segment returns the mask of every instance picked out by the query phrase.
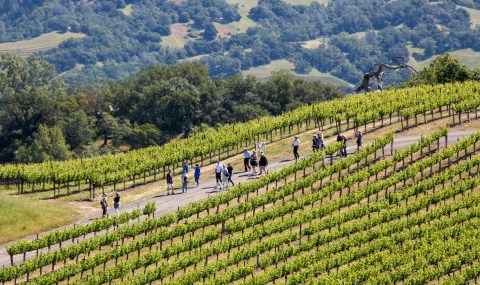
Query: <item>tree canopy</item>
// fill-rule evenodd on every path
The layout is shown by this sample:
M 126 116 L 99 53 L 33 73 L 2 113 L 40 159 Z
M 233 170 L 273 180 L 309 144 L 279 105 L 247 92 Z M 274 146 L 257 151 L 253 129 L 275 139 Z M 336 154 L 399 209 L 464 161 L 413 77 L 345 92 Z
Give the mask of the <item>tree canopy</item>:
M 229 4 L 224 0 L 188 0 L 177 4 L 173 1 L 159 0 L 129 0 L 113 2 L 109 0 L 87 1 L 61 0 L 6 0 L 0 11 L 0 43 L 28 39 L 51 31 L 85 33 L 85 38 L 67 40 L 59 48 L 40 53 L 41 57 L 52 63 L 65 81 L 70 82 L 80 81 L 88 83 L 101 82 L 106 79 L 122 79 L 135 74 L 152 64 L 174 64 L 183 59 L 200 55 L 212 76 L 224 78 L 236 75 L 249 68 L 269 64 L 272 60 L 287 59 L 295 64 L 295 71 L 305 74 L 315 67 L 318 71 L 329 73 L 355 85 L 359 85 L 366 68 L 395 57 L 413 58 L 422 60 L 451 51 L 469 48 L 480 52 L 480 28 L 471 25 L 471 17 L 465 8 L 480 9 L 480 2 L 460 0 L 444 1 L 410 0 L 400 1 L 378 0 L 343 0 L 329 1 L 325 6 L 314 1 L 308 5 L 292 5 L 280 0 L 261 0 L 249 10 L 248 17 L 256 23 L 244 33 L 233 29 L 228 37 L 218 36 L 216 24 L 231 24 L 241 19 L 238 6 Z M 171 34 L 172 24 L 182 24 L 187 30 L 187 42 L 184 47 L 172 48 L 162 44 L 163 36 Z M 409 72 L 403 71 L 385 77 L 385 86 L 397 84 L 409 76 Z M 132 13 L 128 16 L 121 11 L 127 5 L 133 5 Z M 301 45 L 307 41 L 316 41 L 318 45 L 311 47 Z
M 286 71 L 275 72 L 269 81 L 258 81 L 253 77 L 244 78 L 236 76 L 225 79 L 212 79 L 206 65 L 185 63 L 168 66 L 153 65 L 137 74 L 124 80 L 93 85 L 76 84 L 64 84 L 55 73 L 52 66 L 37 56 L 26 59 L 11 55 L 0 55 L 0 145 L 0 162 L 34 162 L 66 159 L 73 156 L 83 157 L 112 152 L 127 148 L 136 148 L 161 144 L 178 135 L 187 136 L 196 129 L 215 126 L 219 124 L 243 121 L 270 114 L 278 114 L 301 105 L 345 96 L 339 88 L 317 82 L 307 82 L 294 77 Z

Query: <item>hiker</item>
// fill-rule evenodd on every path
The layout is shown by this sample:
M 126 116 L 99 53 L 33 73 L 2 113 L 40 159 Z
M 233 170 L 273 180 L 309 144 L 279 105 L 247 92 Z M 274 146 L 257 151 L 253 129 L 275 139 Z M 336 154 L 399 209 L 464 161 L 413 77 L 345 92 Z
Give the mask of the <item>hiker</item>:
M 293 148 L 293 153 L 296 161 L 299 157 L 298 150 L 299 149 L 300 141 L 300 140 L 296 134 L 294 137 L 294 140 L 292 144 Z
M 194 178 L 196 183 L 196 187 L 200 186 L 199 185 L 199 180 L 201 173 L 201 172 L 200 168 L 198 164 L 195 164 L 194 174 Z
M 100 204 L 101 204 L 102 212 L 102 217 L 106 217 L 107 215 L 107 210 L 108 204 L 106 198 L 106 194 L 103 194 L 102 197 Z
M 222 165 L 222 174 L 221 172 L 222 178 L 222 185 L 221 189 L 223 190 L 227 188 L 228 188 L 229 183 L 230 175 L 226 166 L 224 165 Z
M 217 161 L 217 165 L 215 169 L 216 179 L 216 181 L 217 185 L 222 184 L 222 176 L 223 166 L 219 163 L 221 162 Z
M 233 175 L 233 168 L 231 164 L 232 163 L 228 163 L 227 169 L 228 171 L 229 177 L 228 175 L 227 185 L 230 181 L 232 184 L 232 186 L 236 186 L 235 185 L 232 179 Z
M 323 150 L 325 147 L 323 133 L 321 132 L 320 131 L 317 135 L 317 149 L 319 150 Z
M 181 177 L 182 179 L 182 193 L 187 193 L 188 191 L 188 172 L 185 170 L 184 169 Z
M 262 151 L 261 156 L 259 161 L 259 165 L 260 171 L 259 175 L 262 175 L 264 171 L 265 173 L 266 171 L 266 166 L 268 166 L 268 161 L 264 153 Z
M 336 139 L 337 142 L 341 142 L 343 141 L 343 137 L 339 132 Z M 340 150 L 340 157 L 343 157 L 344 155 L 344 150 L 343 146 Z M 344 144 L 345 146 L 345 141 Z
M 257 157 L 255 149 L 252 153 L 251 157 L 250 158 L 250 163 L 252 167 L 253 171 L 252 170 L 252 175 L 257 173 L 256 168 L 256 167 L 258 164 Z
M 172 174 L 171 173 L 171 169 L 168 169 L 167 176 L 166 175 L 167 187 L 167 195 L 170 195 L 170 191 L 171 189 L 171 194 L 174 195 L 173 180 Z
M 250 160 L 251 154 L 246 147 L 244 150 L 243 157 L 244 155 L 244 162 L 245 172 L 250 171 L 251 168 L 249 164 Z M 247 169 L 248 167 L 248 171 Z
M 343 145 L 342 149 L 343 151 L 343 156 L 346 157 L 347 157 L 347 139 L 344 135 L 340 136 L 342 137 Z
M 312 142 L 312 148 L 313 152 L 317 151 L 318 149 L 318 139 L 317 135 L 313 135 Z
M 357 150 L 360 150 L 362 146 L 363 139 L 363 135 L 361 131 L 359 131 L 357 135 L 356 144 L 357 142 Z
M 120 195 L 116 190 L 115 192 L 115 196 L 113 200 L 114 200 L 114 208 L 117 215 L 118 216 L 120 215 L 119 211 L 120 201 Z
M 182 171 L 186 171 L 187 173 L 189 172 L 189 168 L 190 168 L 186 160 L 183 160 L 182 165 Z

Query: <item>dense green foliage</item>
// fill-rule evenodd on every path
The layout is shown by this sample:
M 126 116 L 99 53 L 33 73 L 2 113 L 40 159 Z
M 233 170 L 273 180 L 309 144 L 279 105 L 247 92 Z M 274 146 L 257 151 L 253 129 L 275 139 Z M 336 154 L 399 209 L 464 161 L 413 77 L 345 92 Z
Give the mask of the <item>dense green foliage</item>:
M 235 122 L 242 122 L 265 115 L 277 115 L 305 104 L 343 97 L 344 93 L 336 87 L 325 85 L 319 82 L 308 82 L 294 78 L 291 74 L 281 71 L 274 73 L 271 81 L 261 82 L 252 77 L 247 78 L 235 77 L 213 80 L 205 66 L 200 64 L 182 64 L 170 66 L 153 66 L 122 82 L 114 82 L 102 85 L 89 85 L 74 84 L 67 86 L 55 75 L 52 66 L 38 57 L 30 57 L 26 61 L 14 55 L 0 55 L 0 142 L 2 146 L 0 153 L 0 162 L 39 162 L 53 160 L 62 160 L 75 156 L 85 157 L 115 151 L 122 143 L 137 148 L 161 144 L 181 133 L 188 137 L 191 132 Z M 103 140 L 101 149 L 93 143 L 98 138 Z
M 292 5 L 279 0 L 262 0 L 249 11 L 249 17 L 256 22 L 256 26 L 227 38 L 216 37 L 217 32 L 212 23 L 230 23 L 241 19 L 236 6 L 227 4 L 224 0 L 208 1 L 185 1 L 179 4 L 164 0 L 93 1 L 88 2 L 68 0 L 56 1 L 34 1 L 8 0 L 0 10 L 0 42 L 15 41 L 34 37 L 46 32 L 68 30 L 86 34 L 87 38 L 67 40 L 59 49 L 49 51 L 40 55 L 54 64 L 65 80 L 70 81 L 97 82 L 105 78 L 116 79 L 131 75 L 153 63 L 172 64 L 183 58 L 200 55 L 209 55 L 202 59 L 213 76 L 227 77 L 254 66 L 267 64 L 276 59 L 287 59 L 295 63 L 295 71 L 306 74 L 313 66 L 322 72 L 327 72 L 356 85 L 369 67 L 378 62 L 388 62 L 391 58 L 401 56 L 408 58 L 409 54 L 408 46 L 419 48 L 424 52 L 412 54 L 416 59 L 423 59 L 448 51 L 471 48 L 477 51 L 480 44 L 480 29 L 471 27 L 470 15 L 463 7 L 479 9 L 480 1 L 438 1 L 416 0 L 396 1 L 380 0 L 331 1 L 325 6 L 314 2 L 308 5 Z M 170 26 L 174 23 L 188 23 L 190 40 L 183 48 L 173 49 L 161 45 L 161 37 L 170 34 Z M 409 74 L 405 70 L 385 76 L 385 85 L 399 83 Z M 321 39 L 319 48 L 309 49 L 301 47 L 302 41 Z M 126 16 L 119 9 L 127 4 L 133 4 L 132 16 Z M 73 68 L 79 64 L 84 65 L 83 69 Z M 365 34 L 351 35 L 360 32 Z

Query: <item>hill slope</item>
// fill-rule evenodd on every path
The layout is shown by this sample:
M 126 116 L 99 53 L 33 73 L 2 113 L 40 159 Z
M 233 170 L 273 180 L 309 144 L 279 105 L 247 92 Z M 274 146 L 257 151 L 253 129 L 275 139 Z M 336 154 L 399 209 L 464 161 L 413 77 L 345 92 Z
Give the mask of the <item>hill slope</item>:
M 250 0 L 236 1 L 231 0 L 201 1 L 146 1 L 130 0 L 113 4 L 109 1 L 34 1 L 8 0 L 6 5 L 0 9 L 0 42 L 13 42 L 34 38 L 53 31 L 83 33 L 86 38 L 66 40 L 58 49 L 42 53 L 42 57 L 55 64 L 59 73 L 68 81 L 97 82 L 106 78 L 117 79 L 126 77 L 153 63 L 172 64 L 182 59 L 203 55 L 201 61 L 207 64 L 212 75 L 226 77 L 254 67 L 266 65 L 275 60 L 288 60 L 293 63 L 296 73 L 308 74 L 313 67 L 322 73 L 328 73 L 352 84 L 358 84 L 364 72 L 374 63 L 385 62 L 399 56 L 406 58 L 413 56 L 419 62 L 445 52 L 469 49 L 478 50 L 480 35 L 475 25 L 479 20 L 479 3 L 475 1 L 418 1 L 290 1 L 264 0 L 259 2 Z M 408 75 L 403 72 L 388 74 L 386 84 L 398 83 Z M 311 48 L 301 45 L 322 37 L 321 43 Z M 421 49 L 422 53 L 411 55 L 409 47 Z
M 327 284 L 362 282 L 370 284 L 391 284 L 398 282 L 421 284 L 429 282 L 462 284 L 480 275 L 479 256 L 480 163 L 479 148 L 480 133 L 474 133 L 454 144 L 447 139 L 451 136 L 446 128 L 434 130 L 434 126 L 464 122 L 477 123 L 480 95 L 477 83 L 466 83 L 372 94 L 368 96 L 353 96 L 315 106 L 310 112 L 332 110 L 332 118 L 319 116 L 315 125 L 308 116 L 301 119 L 286 113 L 283 117 L 301 120 L 279 128 L 277 132 L 264 132 L 265 140 L 280 140 L 289 148 L 292 135 L 301 131 L 304 150 L 310 148 L 308 138 L 321 127 L 329 139 L 327 149 L 302 158 L 281 169 L 219 193 L 206 189 L 210 197 L 164 215 L 152 217 L 157 207 L 148 203 L 142 211 L 125 213 L 119 218 L 113 217 L 54 232 L 35 240 L 18 242 L 7 247 L 15 264 L 0 270 L 0 280 L 19 282 L 29 280 L 35 284 L 49 284 L 68 281 L 77 284 L 107 284 L 111 282 L 127 284 L 220 284 L 237 283 L 250 284 L 323 282 Z M 343 146 L 332 143 L 339 129 L 351 139 L 357 129 L 367 132 L 367 138 L 361 150 L 350 149 L 347 158 L 332 157 Z M 419 131 L 424 135 L 413 143 L 395 141 L 397 152 L 390 147 L 394 138 L 391 130 L 396 130 L 403 136 Z M 355 119 L 345 120 L 353 106 L 357 106 Z M 438 99 L 435 105 L 428 105 L 432 96 Z M 181 197 L 192 198 L 191 189 Z M 22 261 L 22 254 L 28 252 L 28 261 Z M 9 257 L 3 253 L 0 258 L 3 262 Z M 41 270 L 46 266 L 50 269 L 48 273 Z M 36 256 L 37 249 L 44 253 Z M 268 149 L 268 156 L 275 151 Z M 335 108 L 346 105 L 351 108 Z M 409 96 L 413 91 L 417 96 Z

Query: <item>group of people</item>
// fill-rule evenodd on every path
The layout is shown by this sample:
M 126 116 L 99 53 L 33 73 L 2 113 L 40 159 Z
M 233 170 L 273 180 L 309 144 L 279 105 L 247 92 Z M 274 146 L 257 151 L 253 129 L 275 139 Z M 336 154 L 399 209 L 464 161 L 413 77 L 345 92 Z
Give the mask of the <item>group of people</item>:
M 323 150 L 325 147 L 323 133 L 321 132 L 316 133 L 318 134 L 313 135 L 312 142 L 312 150 L 315 152 L 319 150 Z
M 325 145 L 324 138 L 322 132 L 317 132 L 319 133 L 313 135 L 312 142 L 312 149 L 314 152 L 325 149 Z M 339 156 L 343 157 L 347 157 L 347 139 L 345 135 L 338 133 L 336 140 L 338 142 L 343 142 L 343 146 L 340 151 Z M 298 161 L 299 156 L 298 152 L 300 144 L 300 138 L 295 134 L 293 143 L 292 143 L 294 159 Z M 363 141 L 363 135 L 361 131 L 357 131 L 356 138 L 357 150 L 361 149 Z
M 266 168 L 268 165 L 268 159 L 262 151 L 260 155 L 258 159 L 256 150 L 250 151 L 245 147 L 243 154 L 245 172 L 252 171 L 252 175 L 257 174 L 257 165 L 259 169 L 259 176 L 266 172 Z M 226 189 L 230 184 L 235 185 L 233 179 L 234 170 L 231 163 L 226 164 L 222 164 L 218 160 L 215 169 L 215 174 L 217 186 L 217 192 Z M 189 175 L 190 167 L 185 159 L 182 163 L 182 173 L 181 177 L 182 185 L 182 193 L 188 193 Z M 312 136 L 312 149 L 314 152 L 325 149 L 324 137 L 321 131 Z M 167 187 L 167 195 L 175 194 L 173 186 L 173 177 L 171 169 L 168 169 L 166 177 Z M 347 138 L 343 135 L 339 133 L 336 138 L 337 142 L 343 142 L 343 146 L 339 153 L 341 157 L 347 157 Z M 300 139 L 296 134 L 292 144 L 294 157 L 296 161 L 300 157 L 298 152 L 300 145 Z M 201 174 L 201 170 L 199 165 L 195 163 L 194 176 L 196 187 L 198 187 Z M 114 209 L 119 216 L 120 195 L 118 192 L 114 191 L 115 195 L 114 200 Z M 102 199 L 100 203 L 103 211 L 103 216 L 107 215 L 108 204 L 106 199 L 107 195 L 103 194 Z M 356 135 L 356 142 L 358 151 L 362 147 L 363 135 L 360 130 Z
M 268 160 L 264 153 L 262 151 L 260 154 L 260 159 L 258 159 L 257 154 L 257 153 L 254 149 L 251 153 L 246 147 L 243 154 L 244 156 L 244 162 L 245 172 L 252 170 L 252 175 L 253 175 L 257 174 L 257 170 L 256 169 L 258 165 L 259 169 L 259 173 L 258 174 L 261 175 L 266 172 L 266 168 L 268 165 Z
M 225 189 L 229 187 L 230 182 L 231 183 L 233 187 L 235 184 L 233 180 L 232 180 L 234 172 L 232 165 L 228 162 L 227 167 L 225 164 L 221 164 L 218 160 L 215 169 L 215 174 L 217 186 L 217 191 L 220 191 Z
M 108 208 L 107 195 L 104 193 L 100 202 L 100 203 L 102 210 L 102 217 L 106 217 L 107 215 Z M 115 196 L 114 197 L 113 199 L 114 203 L 114 208 L 117 215 L 118 217 L 120 214 L 119 210 L 120 202 L 120 195 L 117 191 L 113 191 Z
M 181 176 L 182 188 L 182 192 L 180 193 L 188 193 L 189 177 L 189 173 L 190 167 L 186 161 L 184 160 L 182 163 L 182 172 Z M 166 179 L 167 183 L 167 195 L 174 195 L 173 178 L 172 172 L 170 168 L 167 171 Z M 195 163 L 194 174 L 194 180 L 196 184 L 196 187 L 200 186 L 199 185 L 200 178 L 201 174 L 201 170 L 199 165 Z

